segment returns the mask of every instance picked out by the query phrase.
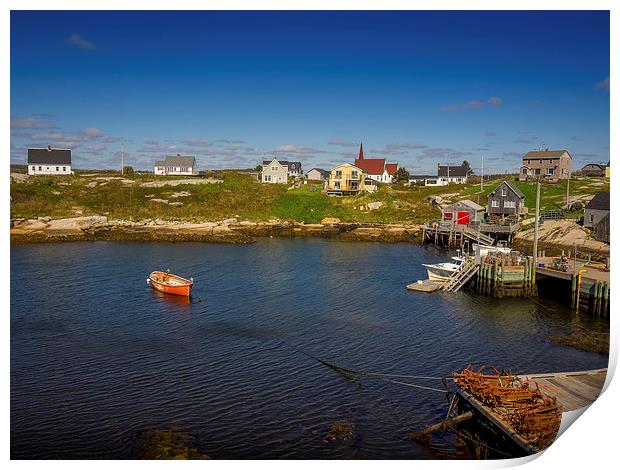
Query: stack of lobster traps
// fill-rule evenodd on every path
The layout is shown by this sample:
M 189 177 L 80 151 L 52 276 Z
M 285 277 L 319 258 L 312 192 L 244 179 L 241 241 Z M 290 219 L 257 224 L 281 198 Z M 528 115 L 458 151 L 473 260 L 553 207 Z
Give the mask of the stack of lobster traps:
M 554 440 L 559 429 L 562 413 L 562 408 L 557 402 L 556 398 L 543 393 L 535 382 L 530 382 L 505 371 L 500 371 L 483 367 L 476 371 L 468 367 L 459 372 L 452 374 L 461 395 L 493 421 L 525 448 L 534 451 L 539 451 L 548 447 Z

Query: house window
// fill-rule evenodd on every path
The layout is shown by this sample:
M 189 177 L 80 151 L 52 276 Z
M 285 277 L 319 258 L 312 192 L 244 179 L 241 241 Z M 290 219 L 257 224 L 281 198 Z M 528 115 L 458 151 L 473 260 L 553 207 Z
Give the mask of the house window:
M 504 197 L 506 196 L 506 189 L 504 188 L 502 188 L 501 192 L 501 196 Z
M 451 212 L 445 212 L 444 215 L 444 220 L 452 220 L 453 216 L 453 213 Z
M 277 166 L 273 166 L 272 169 L 273 171 L 277 171 Z
M 499 201 L 497 200 L 492 200 L 491 203 L 491 207 L 498 208 L 499 206 Z
M 340 189 L 340 181 L 335 181 L 334 184 L 334 188 L 336 189 Z
M 351 178 L 353 179 L 357 179 L 358 177 L 358 171 L 356 170 L 352 170 L 351 174 Z
M 342 176 L 342 171 L 340 170 L 336 170 L 335 174 L 336 176 L 334 177 L 338 178 L 341 178 Z
M 550 175 L 554 175 L 555 170 L 552 168 L 548 168 L 547 170 L 547 174 Z
M 524 168 L 523 167 L 522 174 L 527 175 L 527 170 L 528 169 Z
M 56 171 L 59 171 L 59 167 L 56 167 Z
M 40 171 L 42 171 L 42 166 L 39 166 L 38 169 Z
M 539 165 L 540 163 L 542 166 L 543 161 L 541 158 L 539 161 Z
M 271 175 L 264 175 L 264 181 L 269 182 L 271 181 Z
M 358 182 L 356 181 L 352 181 L 350 184 L 351 191 L 352 190 L 357 190 L 358 188 Z
M 594 216 L 595 215 L 591 214 L 589 216 L 590 223 L 593 223 Z
M 538 168 L 534 170 L 534 174 L 536 175 L 540 175 L 541 171 L 540 168 Z
M 516 205 L 515 201 L 504 201 L 504 207 L 507 208 L 513 208 L 513 210 L 516 206 Z

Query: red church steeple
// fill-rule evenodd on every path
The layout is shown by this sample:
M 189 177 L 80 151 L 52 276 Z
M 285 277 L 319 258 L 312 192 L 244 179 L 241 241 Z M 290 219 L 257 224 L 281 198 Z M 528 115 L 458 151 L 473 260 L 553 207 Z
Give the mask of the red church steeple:
M 363 146 L 361 142 L 360 145 L 359 155 L 358 159 L 360 160 L 363 160 L 364 159 L 363 150 Z

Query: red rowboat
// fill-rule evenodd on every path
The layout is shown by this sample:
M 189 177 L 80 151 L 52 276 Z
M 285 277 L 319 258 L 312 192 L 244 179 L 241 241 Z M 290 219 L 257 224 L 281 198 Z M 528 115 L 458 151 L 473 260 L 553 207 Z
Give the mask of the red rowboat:
M 167 272 L 155 271 L 150 274 L 149 278 L 146 283 L 150 283 L 154 289 L 169 294 L 184 296 L 189 296 L 193 285 L 193 278 L 189 280 Z

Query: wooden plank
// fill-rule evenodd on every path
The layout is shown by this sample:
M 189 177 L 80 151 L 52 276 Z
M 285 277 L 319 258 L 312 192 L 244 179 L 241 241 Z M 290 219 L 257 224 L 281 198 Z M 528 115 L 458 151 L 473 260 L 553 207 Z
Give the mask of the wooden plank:
M 504 420 L 497 414 L 492 411 L 467 392 L 457 388 L 457 393 L 471 405 L 475 409 L 485 417 L 498 429 L 525 451 L 529 453 L 535 453 L 540 450 L 536 447 L 531 445 L 523 438 Z

